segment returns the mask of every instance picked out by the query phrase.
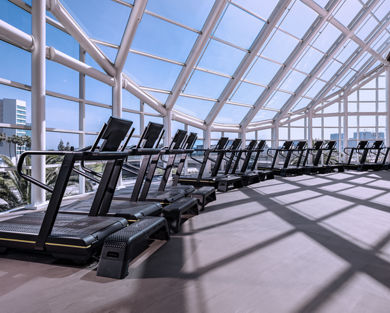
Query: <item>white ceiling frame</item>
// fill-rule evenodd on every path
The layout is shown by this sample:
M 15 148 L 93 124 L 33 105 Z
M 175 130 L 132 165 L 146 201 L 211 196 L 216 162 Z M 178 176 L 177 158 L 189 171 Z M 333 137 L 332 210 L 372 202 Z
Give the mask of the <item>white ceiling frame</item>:
M 251 45 L 248 52 L 244 57 L 235 71 L 232 77 L 227 84 L 219 97 L 217 102 L 213 106 L 211 110 L 207 116 L 205 120 L 206 125 L 210 126 L 214 121 L 220 111 L 236 87 L 240 82 L 242 78 L 254 59 L 258 56 L 257 55 L 283 15 L 287 7 L 288 7 L 292 0 L 281 0 L 274 9 L 267 24 L 264 24 L 262 28 Z
M 331 24 L 361 47 L 365 49 L 366 45 L 360 38 L 355 35 L 353 31 L 349 29 L 332 16 L 328 20 Z M 327 13 L 327 11 L 312 0 L 300 0 L 321 16 L 325 16 Z M 370 47 L 366 50 L 375 57 L 382 62 L 384 61 L 383 57 L 375 51 Z M 365 7 L 370 15 L 373 7 L 373 6 L 369 4 L 370 8 L 366 5 L 363 6 L 363 10 Z M 360 13 L 355 18 L 360 19 Z M 364 16 L 367 17 L 367 15 Z
M 179 96 L 195 65 L 199 58 L 211 35 L 213 30 L 224 10 L 228 0 L 216 0 L 203 26 L 200 34 L 197 38 L 186 60 L 185 65 L 181 70 L 173 86 L 171 95 L 169 95 L 166 101 L 165 106 L 168 110 L 172 109 Z
M 370 4 L 366 7 L 361 10 L 365 10 L 363 14 L 358 14 L 359 18 L 353 22 L 354 23 L 348 36 L 343 33 L 339 36 L 328 50 L 327 52 L 316 65 L 309 74 L 308 78 L 304 80 L 296 90 L 295 95 L 289 98 L 286 102 L 281 109 L 281 112 L 277 114 L 274 118 L 275 121 L 278 122 L 287 114 L 291 108 L 296 102 L 304 93 L 311 84 L 329 63 L 340 49 L 343 47 L 347 40 L 349 40 L 351 36 L 365 19 L 370 12 L 370 8 L 374 7 L 380 0 L 372 0 Z M 360 47 L 357 49 L 361 49 Z
M 117 72 L 122 72 L 129 52 L 130 47 L 134 38 L 136 31 L 144 13 L 147 4 L 147 0 L 136 0 L 132 9 L 124 32 L 122 38 L 117 55 L 115 61 L 114 66 Z
M 62 5 L 59 0 L 47 0 L 47 7 L 52 13 L 59 21 L 63 25 L 66 30 L 73 38 L 77 40 L 82 47 L 110 76 L 115 77 L 116 71 L 113 65 L 105 55 L 91 40 L 85 32 L 81 27 L 74 19 L 68 11 Z
M 29 51 L 33 50 L 34 41 L 33 43 L 33 38 L 32 36 L 13 26 L 0 19 L 0 38 L 3 40 L 11 43 Z
M 367 49 L 357 48 L 353 54 L 352 53 L 353 57 L 338 70 L 331 79 L 329 84 L 325 85 L 315 98 L 307 107 L 309 109 L 317 104 L 323 100 L 322 96 L 326 95 L 326 93 L 330 91 L 344 75 L 359 59 Z M 390 13 L 382 20 L 382 23 L 377 25 L 379 26 L 373 30 L 371 34 L 374 34 L 367 43 L 367 46 L 370 46 L 377 38 L 381 33 L 390 23 Z
M 262 108 L 273 93 L 277 88 L 280 83 L 288 74 L 297 60 L 300 58 L 307 48 L 314 37 L 326 22 L 327 18 L 330 17 L 336 7 L 341 0 L 336 0 L 338 1 L 334 1 L 327 12 L 327 16 L 324 17 L 318 16 L 311 26 L 306 32 L 302 40 L 294 49 L 287 59 L 284 65 L 277 73 L 271 81 L 268 89 L 264 90 L 255 102 L 255 106 L 253 110 L 249 111 L 240 124 L 244 128 L 246 128 L 256 115 L 261 108 Z

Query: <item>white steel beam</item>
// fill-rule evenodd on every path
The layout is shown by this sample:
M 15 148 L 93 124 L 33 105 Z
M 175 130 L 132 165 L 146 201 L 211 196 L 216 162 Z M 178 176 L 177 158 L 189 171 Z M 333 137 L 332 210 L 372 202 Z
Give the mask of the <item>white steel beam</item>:
M 357 48 L 349 59 L 335 74 L 331 79 L 327 85 L 325 85 L 312 102 L 307 107 L 312 107 L 319 103 L 325 94 L 331 90 L 344 75 L 359 59 L 363 54 L 366 50 L 365 49 Z M 381 33 L 390 23 L 390 13 L 386 16 L 385 16 L 380 25 L 372 31 L 373 36 L 370 36 L 370 40 L 367 42 L 367 46 L 371 45 L 377 38 Z
M 46 47 L 46 54 L 48 59 L 61 64 L 72 69 L 89 76 L 111 86 L 114 86 L 114 79 L 106 74 L 99 71 L 91 66 L 68 55 L 58 50 L 53 47 Z
M 353 33 L 355 32 L 351 30 L 346 27 L 336 19 L 332 16 L 327 20 L 340 31 L 360 46 L 360 47 L 365 48 L 366 44 L 358 37 Z M 318 14 L 321 16 L 325 16 L 327 15 L 327 11 L 312 0 L 301 0 L 301 1 L 312 9 Z M 384 60 L 382 56 L 380 55 L 375 51 L 369 47 L 368 46 L 367 51 L 380 61 L 383 62 Z M 371 9 L 369 11 L 373 9 L 375 7 L 371 6 L 370 5 Z M 364 5 L 368 8 L 368 4 Z M 343 5 L 347 5 L 348 3 L 347 2 Z M 359 13 L 357 16 L 359 17 Z
M 47 7 L 52 13 L 59 21 L 70 35 L 77 40 L 82 47 L 110 76 L 114 77 L 116 72 L 116 71 L 113 65 L 99 48 L 95 45 L 84 31 L 78 24 L 67 10 L 62 5 L 59 0 L 47 0 Z
M 42 151 L 46 149 L 46 131 L 45 108 L 46 71 L 46 19 L 46 4 L 45 0 L 34 0 L 32 6 L 32 33 L 34 45 L 31 55 L 31 61 L 32 65 L 31 72 L 31 108 L 32 112 L 31 123 L 31 146 L 32 150 Z M 45 156 L 32 156 L 32 176 L 39 181 L 45 183 Z M 45 191 L 32 183 L 31 190 L 31 203 L 33 207 L 38 207 L 46 201 L 45 195 Z
M 173 107 L 182 90 L 194 67 L 200 56 L 202 51 L 207 43 L 213 30 L 225 7 L 228 0 L 216 0 L 203 26 L 201 31 L 190 52 L 185 63 L 185 65 L 181 70 L 173 86 L 171 95 L 169 95 L 166 102 L 165 107 L 169 109 Z
M 122 73 L 123 83 L 123 88 L 125 89 L 141 100 L 143 102 L 147 104 L 155 110 L 159 112 L 159 113 L 163 115 L 167 114 L 165 109 L 160 102 L 150 95 L 142 90 L 141 88 L 126 75 Z
M 273 11 L 268 22 L 262 28 L 251 45 L 248 51 L 236 69 L 232 77 L 227 84 L 219 97 L 217 101 L 213 106 L 211 110 L 205 120 L 206 125 L 211 125 L 214 121 L 220 111 L 236 87 L 240 82 L 245 73 L 259 52 L 281 18 L 292 0 L 280 0 L 277 5 Z
M 259 111 L 265 104 L 280 83 L 287 75 L 292 68 L 295 63 L 301 56 L 312 40 L 323 26 L 326 22 L 326 20 L 333 12 L 337 5 L 341 0 L 333 1 L 326 16 L 319 17 L 315 20 L 310 28 L 303 37 L 302 41 L 298 44 L 290 55 L 287 59 L 284 66 L 280 68 L 277 73 L 271 81 L 268 88 L 262 92 L 262 93 L 256 101 L 253 109 L 248 112 L 240 124 L 244 128 L 246 128 Z
M 172 119 L 182 123 L 187 124 L 194 127 L 205 130 L 206 129 L 206 125 L 205 127 L 203 120 L 190 116 L 178 111 L 173 109 L 172 112 Z
M 350 37 L 347 35 L 341 34 L 336 40 L 317 64 L 310 73 L 310 74 L 300 85 L 297 89 L 295 95 L 290 97 L 287 101 L 283 106 L 280 112 L 274 118 L 275 120 L 279 120 L 286 116 L 291 108 L 295 103 L 303 94 L 311 84 L 322 71 L 334 57 L 337 53 Z M 354 24 L 351 28 L 350 34 L 353 34 L 365 19 L 370 13 L 370 9 L 374 7 L 380 0 L 371 0 L 362 10 L 358 16 L 359 16 L 354 22 Z M 358 49 L 362 50 L 360 47 Z
M 33 47 L 33 40 L 32 36 L 26 33 L 11 25 L 0 19 L 0 39 L 2 39 L 29 51 L 31 51 Z
M 145 8 L 147 4 L 147 0 L 136 0 L 133 7 L 128 20 L 126 28 L 123 35 L 115 61 L 114 65 L 117 71 L 118 72 L 122 72 L 124 66 L 129 52 L 130 47 L 134 38 L 138 25 L 142 18 Z

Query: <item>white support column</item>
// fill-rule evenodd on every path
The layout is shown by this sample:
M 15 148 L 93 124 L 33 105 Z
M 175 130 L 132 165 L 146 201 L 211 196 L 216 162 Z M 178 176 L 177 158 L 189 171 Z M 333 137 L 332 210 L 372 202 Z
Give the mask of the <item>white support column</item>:
M 122 76 L 120 72 L 116 75 L 115 80 L 115 84 L 112 89 L 112 115 L 115 117 L 121 118 L 122 116 Z
M 79 98 L 81 99 L 79 102 L 79 130 L 83 132 L 79 134 L 79 148 L 81 148 L 85 147 L 85 132 L 84 134 L 85 128 L 85 74 L 81 73 L 79 73 Z M 79 175 L 79 193 L 81 194 L 85 193 L 85 179 L 86 178 L 81 175 Z M 79 50 L 79 59 L 81 62 L 85 62 L 85 51 L 80 45 Z
M 313 143 L 313 109 L 309 109 L 307 116 L 307 135 L 308 147 L 311 148 Z
M 386 77 L 386 146 L 389 147 L 390 147 L 390 65 L 386 65 L 385 69 Z
M 211 127 L 206 127 L 206 130 L 203 131 L 203 139 L 204 137 L 203 144 L 203 148 L 206 149 L 210 148 L 211 142 Z M 211 168 L 211 166 L 210 161 L 207 161 L 207 164 L 205 168 L 205 173 L 209 173 Z
M 45 150 L 46 146 L 46 132 L 45 109 L 46 72 L 46 24 L 45 20 L 46 16 L 46 0 L 34 0 L 32 3 L 32 35 L 34 39 L 34 47 L 32 51 L 32 75 L 31 79 L 32 83 L 31 92 L 32 114 L 31 126 L 32 132 L 32 150 Z M 45 157 L 41 156 L 34 156 L 32 159 L 32 176 L 39 181 L 45 182 Z M 45 202 L 45 190 L 32 184 L 31 197 L 32 206 L 36 207 Z
M 344 126 L 343 125 L 344 130 L 343 141 L 343 149 L 348 146 L 348 139 L 349 135 L 348 128 L 348 94 L 344 93 L 343 98 L 343 109 L 344 113 L 343 118 L 344 118 L 343 122 Z M 347 159 L 347 158 L 344 154 L 344 160 L 346 163 Z
M 141 100 L 140 103 L 140 133 L 140 137 L 143 132 L 145 127 L 144 118 L 144 104 Z
M 274 123 L 273 127 L 271 131 L 272 148 L 277 148 L 279 145 L 279 123 Z
M 171 141 L 172 133 L 172 110 L 170 110 L 168 109 L 165 116 L 163 118 L 163 122 L 165 131 L 164 138 L 164 146 L 168 147 Z

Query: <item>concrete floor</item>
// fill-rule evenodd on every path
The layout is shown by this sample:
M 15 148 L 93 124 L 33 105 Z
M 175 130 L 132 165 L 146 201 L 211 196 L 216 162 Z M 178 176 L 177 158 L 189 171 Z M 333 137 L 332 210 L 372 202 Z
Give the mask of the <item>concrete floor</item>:
M 185 222 L 182 234 L 173 237 L 167 244 L 156 242 L 131 264 L 131 273 L 125 280 L 115 280 L 97 277 L 93 264 L 87 268 L 78 268 L 38 257 L 30 257 L 30 261 L 25 260 L 26 256 L 21 254 L 3 256 L 0 260 L 0 311 L 8 313 L 15 312 L 95 312 L 167 312 L 171 313 L 192 312 L 202 313 L 215 312 L 270 312 L 274 313 L 291 312 L 390 312 L 390 172 L 365 173 L 348 172 L 317 176 L 305 176 L 277 179 L 218 195 L 218 201 L 211 205 L 200 215 Z

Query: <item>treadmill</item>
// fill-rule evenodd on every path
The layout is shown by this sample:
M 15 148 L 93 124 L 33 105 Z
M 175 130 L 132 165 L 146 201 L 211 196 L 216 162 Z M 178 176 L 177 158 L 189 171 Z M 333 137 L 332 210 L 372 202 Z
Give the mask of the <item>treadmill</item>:
M 335 169 L 339 172 L 343 172 L 345 167 L 341 164 L 331 162 L 333 153 L 337 152 L 336 148 L 336 141 L 332 140 L 325 143 L 321 140 L 315 142 L 312 148 L 308 148 L 303 162 L 303 168 L 305 174 L 328 173 L 333 172 Z
M 204 149 L 194 149 L 194 151 L 203 153 L 203 157 L 202 162 L 191 155 L 191 159 L 201 164 L 199 171 L 197 175 L 181 175 L 178 179 L 178 183 L 185 185 L 192 185 L 196 187 L 211 186 L 222 192 L 228 191 L 230 187 L 237 188 L 242 187 L 242 179 L 235 175 L 218 175 L 219 170 L 226 153 L 230 150 L 227 149 L 233 148 L 233 144 L 237 145 L 239 141 L 233 141 L 228 148 L 227 147 L 229 140 L 227 137 L 221 137 L 215 147 L 216 148 Z M 209 175 L 205 174 L 206 165 L 210 160 L 214 165 Z M 210 156 L 217 154 L 215 159 Z
M 356 169 L 363 164 L 364 164 L 366 156 L 367 156 L 366 152 L 368 147 L 368 141 L 366 140 L 362 140 L 357 143 L 356 147 L 345 147 L 344 150 L 344 154 L 349 157 L 347 163 L 343 164 L 344 168 L 347 169 Z M 353 158 L 355 155 L 355 161 Z
M 389 151 L 389 149 L 384 146 L 383 140 L 375 140 L 369 147 L 368 143 L 365 148 L 358 152 L 360 156 L 359 164 L 357 165 L 356 169 L 360 171 L 373 170 L 381 170 L 386 168 L 386 162 Z
M 275 174 L 282 176 L 295 175 L 299 175 L 303 173 L 303 168 L 302 170 L 301 164 L 306 145 L 306 141 L 298 141 L 294 147 L 293 141 L 285 141 L 282 147 L 275 149 L 271 148 L 267 150 L 267 155 L 272 158 L 272 162 L 270 167 L 260 167 L 260 169 L 271 170 Z M 284 160 L 281 166 L 279 166 L 279 159 L 281 158 Z
M 216 195 L 215 188 L 210 186 L 205 186 L 200 188 L 196 188 L 191 185 L 181 185 L 176 183 L 183 170 L 187 156 L 193 152 L 193 147 L 197 138 L 197 133 L 190 133 L 187 137 L 187 131 L 179 130 L 178 129 L 172 141 L 170 149 L 171 153 L 167 162 L 166 162 L 163 175 L 159 185 L 159 191 L 170 191 L 179 190 L 184 192 L 185 196 L 189 196 L 197 199 L 200 206 L 200 210 L 204 210 L 206 205 L 211 202 L 216 200 Z M 176 172 L 173 177 L 171 186 L 167 186 L 168 181 L 172 171 L 175 166 L 175 161 L 179 156 L 180 158 L 179 162 L 177 163 Z M 168 151 L 164 152 L 169 155 Z
M 130 156 L 140 156 L 145 158 L 146 160 L 154 155 L 160 154 L 160 149 L 134 147 L 125 151 L 127 145 L 133 133 L 134 129 L 131 130 L 122 147 L 120 147 L 121 142 L 119 139 L 121 138 L 120 133 L 125 128 L 127 124 L 131 126 L 133 122 L 122 119 L 110 117 L 107 123 L 104 124 L 94 143 L 91 147 L 83 148 L 87 151 L 115 151 L 120 150 L 127 154 L 126 160 Z M 134 190 L 134 196 L 132 201 L 113 201 L 110 206 L 106 206 L 104 212 L 101 212 L 102 215 L 117 216 L 124 217 L 131 223 L 147 216 L 159 216 L 162 211 L 162 205 L 158 202 L 146 202 L 138 201 L 139 189 Z M 84 199 L 75 201 L 62 206 L 61 212 L 85 214 L 88 213 L 93 201 L 93 195 L 87 195 Z M 160 126 L 149 124 L 146 131 L 141 140 L 149 146 L 153 146 L 155 141 L 158 141 L 160 130 Z M 76 166 L 73 170 L 81 175 L 98 183 L 102 180 L 102 175 L 94 171 L 81 162 L 81 167 L 80 171 Z M 114 193 L 110 190 L 111 198 Z M 101 140 L 103 140 L 102 145 L 99 145 Z M 142 169 L 145 171 L 147 166 Z
M 146 238 L 152 238 L 154 233 L 160 239 L 170 239 L 165 219 L 161 217 L 154 217 L 130 225 L 125 218 L 117 216 L 103 216 L 111 203 L 112 195 L 109 191 L 115 188 L 123 162 L 128 154 L 124 152 L 98 151 L 27 151 L 20 156 L 17 167 L 17 171 L 21 177 L 51 193 L 51 196 L 46 211 L 28 213 L 5 220 L 0 221 L 0 249 L 2 253 L 9 249 L 15 249 L 33 252 L 47 253 L 56 258 L 67 259 L 80 264 L 85 263 L 93 256 L 97 256 L 108 238 L 111 245 L 125 239 L 126 253 L 102 255 L 102 265 L 99 261 L 98 275 L 119 278 L 124 277 L 127 273 L 127 267 L 128 263 L 134 255 L 131 251 L 130 247 Z M 75 214 L 60 212 L 61 205 L 68 182 L 76 163 L 84 161 L 107 161 L 96 191 L 88 214 Z M 54 187 L 39 181 L 23 172 L 23 164 L 26 156 L 49 155 L 64 156 Z M 130 126 L 122 123 L 122 128 L 117 130 L 115 141 L 123 140 Z M 103 146 L 107 147 L 111 145 L 113 137 L 109 136 Z M 105 265 L 108 258 L 112 262 L 109 270 Z

